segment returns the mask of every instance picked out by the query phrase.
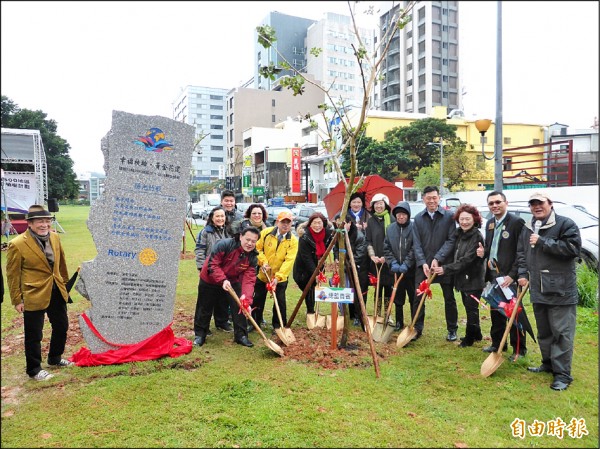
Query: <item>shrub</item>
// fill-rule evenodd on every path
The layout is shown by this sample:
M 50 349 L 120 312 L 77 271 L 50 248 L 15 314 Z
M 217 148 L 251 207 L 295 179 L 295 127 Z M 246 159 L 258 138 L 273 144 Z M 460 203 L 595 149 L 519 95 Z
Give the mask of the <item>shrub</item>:
M 578 265 L 577 270 L 577 280 L 578 296 L 579 300 L 578 304 L 582 307 L 596 309 L 598 306 L 598 272 L 591 268 L 587 264 L 583 263 Z

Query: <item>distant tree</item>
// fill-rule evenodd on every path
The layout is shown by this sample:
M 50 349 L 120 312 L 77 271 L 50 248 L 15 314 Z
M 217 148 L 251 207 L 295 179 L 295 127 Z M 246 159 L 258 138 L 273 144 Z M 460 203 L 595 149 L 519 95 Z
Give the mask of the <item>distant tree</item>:
M 444 119 L 426 118 L 413 121 L 410 125 L 391 129 L 384 134 L 386 141 L 390 144 L 404 149 L 406 157 L 398 161 L 397 170 L 406 174 L 408 179 L 415 179 L 421 168 L 428 167 L 440 162 L 440 150 L 439 145 L 428 145 L 432 142 L 436 143 L 443 139 L 444 153 L 449 155 L 443 159 L 445 164 L 447 159 L 461 157 L 465 150 L 467 144 L 456 136 L 456 126 L 447 124 Z M 446 168 L 444 174 L 446 178 Z
M 47 168 L 48 198 L 60 199 L 75 199 L 80 191 L 73 168 L 73 161 L 69 155 L 70 145 L 56 133 L 57 123 L 53 120 L 47 120 L 47 114 L 40 110 L 34 111 L 27 109 L 21 109 L 10 99 L 2 94 L 1 99 L 1 126 L 5 128 L 39 130 L 45 152 Z M 32 166 L 25 164 L 9 164 L 5 169 L 17 171 L 33 171 Z

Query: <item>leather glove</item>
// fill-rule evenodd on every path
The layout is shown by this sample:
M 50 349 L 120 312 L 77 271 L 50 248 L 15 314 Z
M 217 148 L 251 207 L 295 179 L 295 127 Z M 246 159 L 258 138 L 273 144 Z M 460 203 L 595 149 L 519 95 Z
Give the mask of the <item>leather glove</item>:
M 391 266 L 390 270 L 394 273 L 401 273 L 400 268 L 401 270 L 401 266 L 397 261 L 393 261 L 391 265 Z

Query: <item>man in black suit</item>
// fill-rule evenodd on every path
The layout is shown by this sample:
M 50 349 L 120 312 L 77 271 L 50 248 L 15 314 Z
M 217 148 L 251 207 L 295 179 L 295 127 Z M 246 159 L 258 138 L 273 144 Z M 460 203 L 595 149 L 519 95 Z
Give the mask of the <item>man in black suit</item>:
M 481 247 L 477 250 L 478 256 L 487 258 L 486 280 L 492 282 L 499 276 L 504 276 L 504 282 L 499 286 L 516 288 L 517 274 L 517 264 L 516 255 L 518 239 L 524 224 L 523 219 L 511 213 L 507 212 L 508 202 L 504 193 L 493 190 L 487 197 L 488 208 L 494 216 L 487 221 L 485 228 L 485 248 Z M 490 333 L 492 341 L 491 345 L 483 348 L 483 351 L 489 353 L 497 351 L 507 325 L 507 317 L 499 311 L 492 309 L 490 313 L 492 323 Z M 514 324 L 510 330 L 510 343 L 513 348 L 513 353 L 510 359 L 514 361 L 518 356 L 525 356 L 527 352 L 525 331 L 519 332 Z M 518 317 L 524 316 L 525 310 L 524 308 Z

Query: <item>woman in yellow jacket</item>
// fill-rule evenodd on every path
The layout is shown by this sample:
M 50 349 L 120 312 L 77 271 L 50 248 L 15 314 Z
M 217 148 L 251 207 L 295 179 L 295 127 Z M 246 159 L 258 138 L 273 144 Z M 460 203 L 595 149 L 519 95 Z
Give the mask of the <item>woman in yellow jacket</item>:
M 24 323 L 24 337 L 26 361 L 26 372 L 32 379 L 41 381 L 49 379 L 54 376 L 41 368 L 41 345 L 45 315 L 47 314 L 52 328 L 47 364 L 60 367 L 73 365 L 73 363 L 62 358 L 66 343 L 68 327 L 67 302 L 69 296 L 65 285 L 69 278 L 64 253 L 58 235 L 50 231 L 53 216 L 40 205 L 32 205 L 29 209 L 26 219 L 28 223 L 27 231 L 10 241 L 7 253 L 7 280 L 12 304 L 19 313 L 23 313 Z
M 272 325 L 275 330 L 287 322 L 286 307 L 286 291 L 288 283 L 288 278 L 292 270 L 298 249 L 298 238 L 291 232 L 293 216 L 291 212 L 284 211 L 279 213 L 275 226 L 264 229 L 257 243 L 259 272 L 255 288 L 252 316 L 260 326 L 262 322 L 267 293 L 267 283 L 271 280 L 275 288 L 274 292 L 281 312 L 283 323 L 279 324 L 279 318 L 273 304 Z

